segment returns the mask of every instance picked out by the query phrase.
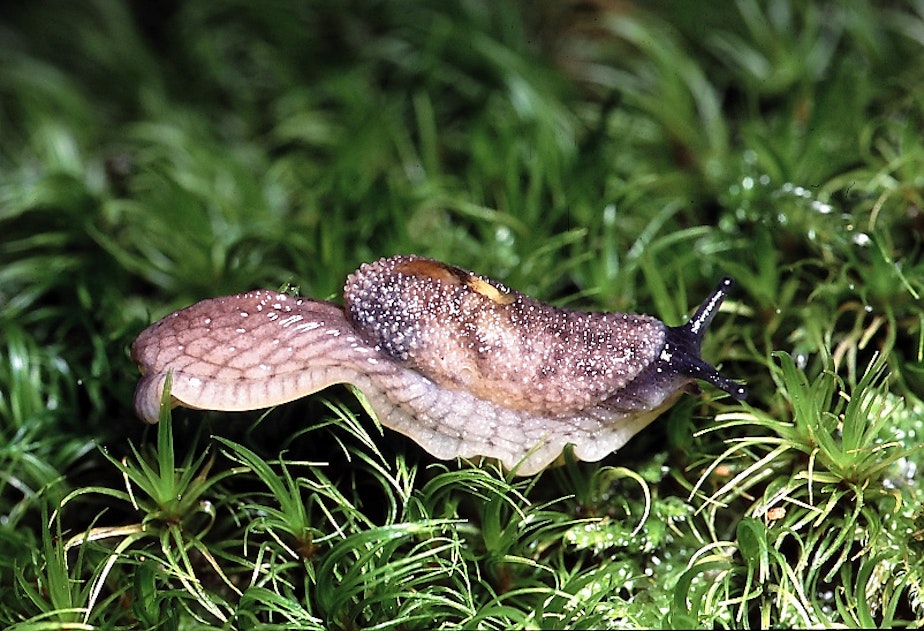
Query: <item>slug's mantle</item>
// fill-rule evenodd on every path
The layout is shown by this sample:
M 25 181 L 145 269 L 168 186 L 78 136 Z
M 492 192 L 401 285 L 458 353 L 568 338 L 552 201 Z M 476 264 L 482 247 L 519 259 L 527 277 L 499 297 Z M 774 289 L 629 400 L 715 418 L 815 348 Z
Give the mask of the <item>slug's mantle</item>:
M 135 409 L 143 420 L 156 423 L 167 374 L 172 373 L 171 403 L 193 408 L 228 411 L 251 410 L 285 403 L 338 383 L 350 383 L 363 392 L 381 424 L 409 436 L 437 458 L 486 456 L 496 458 L 519 475 L 533 475 L 554 461 L 569 442 L 580 460 L 596 461 L 615 451 L 668 407 L 699 378 L 742 400 L 746 389 L 724 377 L 699 356 L 703 335 L 734 283 L 726 277 L 684 326 L 669 327 L 653 317 L 635 314 L 583 312 L 548 305 L 466 270 L 416 256 L 395 256 L 364 265 L 348 277 L 344 290 L 344 306 L 263 290 L 205 300 L 171 314 L 145 329 L 133 343 L 131 354 L 143 373 L 135 394 Z

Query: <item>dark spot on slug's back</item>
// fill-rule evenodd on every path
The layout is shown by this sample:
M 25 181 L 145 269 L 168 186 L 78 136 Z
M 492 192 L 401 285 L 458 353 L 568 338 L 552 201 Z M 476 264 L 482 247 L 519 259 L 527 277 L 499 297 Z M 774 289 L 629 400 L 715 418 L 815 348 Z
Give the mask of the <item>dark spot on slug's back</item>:
M 599 460 L 621 446 L 671 404 L 696 380 L 708 382 L 740 400 L 746 396 L 745 388 L 723 376 L 699 355 L 703 336 L 734 283 L 726 277 L 684 326 L 670 327 L 647 315 L 574 311 L 542 303 L 488 278 L 436 261 L 415 256 L 395 256 L 364 265 L 348 277 L 344 290 L 344 306 L 262 290 L 206 300 L 170 315 L 141 332 L 131 351 L 143 374 L 136 393 L 136 410 L 145 421 L 156 422 L 166 374 L 172 371 L 172 403 L 200 409 L 247 410 L 285 403 L 337 383 L 351 383 L 362 391 L 382 424 L 408 435 L 438 458 L 489 456 L 522 475 L 534 474 L 556 459 L 569 442 L 580 460 Z

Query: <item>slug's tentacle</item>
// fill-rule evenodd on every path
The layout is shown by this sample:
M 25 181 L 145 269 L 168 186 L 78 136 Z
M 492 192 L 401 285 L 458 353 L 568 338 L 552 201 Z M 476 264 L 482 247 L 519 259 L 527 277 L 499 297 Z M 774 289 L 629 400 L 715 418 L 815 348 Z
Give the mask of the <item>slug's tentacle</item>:
M 329 302 L 297 298 L 266 290 L 206 300 L 171 314 L 142 332 L 132 346 L 132 356 L 143 372 L 134 400 L 139 416 L 156 423 L 166 375 L 171 372 L 174 405 L 227 411 L 257 409 L 287 402 L 338 383 L 350 383 L 362 391 L 382 424 L 409 436 L 438 458 L 490 456 L 522 475 L 534 474 L 556 459 L 568 443 L 581 460 L 598 460 L 620 447 L 680 396 L 693 379 L 704 379 L 740 398 L 745 392 L 698 356 L 703 335 L 732 284 L 727 278 L 684 327 L 670 327 L 649 316 L 614 313 L 587 313 L 548 306 L 491 280 L 439 262 L 412 256 L 387 258 L 361 267 L 345 284 L 345 310 Z
M 725 300 L 735 285 L 735 281 L 726 276 L 719 283 L 706 300 L 699 307 L 687 323 L 680 327 L 669 327 L 668 343 L 679 350 L 679 355 L 674 361 L 679 371 L 689 377 L 706 381 L 740 401 L 744 400 L 748 394 L 747 388 L 721 375 L 715 368 L 700 357 L 700 351 L 706 331 Z
M 724 391 L 737 400 L 744 400 L 747 395 L 747 388 L 723 376 L 711 365 L 701 358 L 701 345 L 706 331 L 734 285 L 733 279 L 724 277 L 706 300 L 699 307 L 692 317 L 685 325 L 678 327 L 668 327 L 665 348 L 662 352 L 663 357 L 671 356 L 666 363 L 680 373 L 694 379 L 703 380 Z

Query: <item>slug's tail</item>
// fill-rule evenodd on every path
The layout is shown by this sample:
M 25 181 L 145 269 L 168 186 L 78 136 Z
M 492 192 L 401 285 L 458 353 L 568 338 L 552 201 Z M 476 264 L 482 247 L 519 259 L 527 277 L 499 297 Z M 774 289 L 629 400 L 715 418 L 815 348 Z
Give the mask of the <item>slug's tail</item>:
M 668 338 L 675 354 L 669 361 L 672 366 L 681 373 L 693 378 L 705 381 L 726 392 L 738 401 L 747 397 L 747 388 L 720 374 L 716 368 L 701 358 L 700 353 L 701 346 L 705 333 L 723 302 L 728 296 L 734 284 L 733 278 L 725 277 L 719 283 L 715 289 L 700 306 L 688 322 L 680 327 L 670 327 Z

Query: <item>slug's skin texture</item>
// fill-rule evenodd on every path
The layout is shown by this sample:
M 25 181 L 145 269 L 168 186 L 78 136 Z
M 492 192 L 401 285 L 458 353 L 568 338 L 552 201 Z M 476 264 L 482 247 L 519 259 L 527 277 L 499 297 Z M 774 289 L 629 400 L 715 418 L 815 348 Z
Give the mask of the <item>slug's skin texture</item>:
M 677 399 L 697 378 L 708 381 L 743 400 L 746 389 L 724 378 L 698 356 L 703 334 L 733 283 L 726 278 L 684 327 L 668 327 L 651 316 L 616 313 L 589 313 L 550 306 L 471 272 L 417 256 L 398 256 L 363 265 L 345 281 L 344 306 L 263 290 L 205 300 L 168 316 L 145 329 L 132 345 L 132 357 L 143 373 L 134 398 L 139 417 L 156 423 L 167 372 L 172 372 L 172 405 L 227 411 L 257 409 L 288 402 L 337 383 L 349 383 L 361 390 L 381 423 L 412 438 L 437 458 L 489 456 L 521 475 L 535 474 L 556 459 L 570 442 L 578 459 L 596 461 L 615 451 Z

